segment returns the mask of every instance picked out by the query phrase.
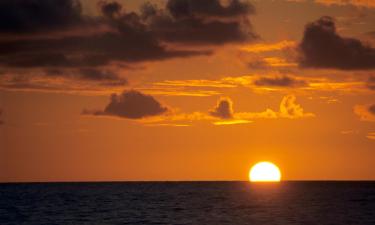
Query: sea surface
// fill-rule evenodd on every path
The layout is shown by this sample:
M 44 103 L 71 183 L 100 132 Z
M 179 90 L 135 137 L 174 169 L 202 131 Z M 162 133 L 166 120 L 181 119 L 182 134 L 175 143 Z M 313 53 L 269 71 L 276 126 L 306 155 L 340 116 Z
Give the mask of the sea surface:
M 48 224 L 76 225 L 83 224 L 200 224 L 204 225 L 219 224 L 252 224 L 270 225 L 274 224 L 287 225 L 291 224 L 310 225 L 338 224 L 343 225 L 375 225 L 375 182 L 292 182 L 270 183 L 265 184 L 244 182 L 118 182 L 114 183 L 46 183 L 24 184 L 0 184 L 0 225 L 17 224 L 35 224 L 39 225 Z

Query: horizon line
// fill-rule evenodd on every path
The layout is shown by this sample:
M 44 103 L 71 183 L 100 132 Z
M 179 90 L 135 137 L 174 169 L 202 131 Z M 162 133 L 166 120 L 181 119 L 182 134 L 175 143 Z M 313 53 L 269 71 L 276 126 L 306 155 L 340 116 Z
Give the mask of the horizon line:
M 197 182 L 195 183 L 204 182 L 210 183 L 221 182 L 241 182 L 258 183 L 256 182 L 251 182 L 248 180 L 112 180 L 114 181 L 108 180 L 89 180 L 85 181 L 8 181 L 4 182 L 0 181 L 0 185 L 5 184 L 46 184 L 51 183 L 49 184 L 60 183 L 192 183 Z M 282 180 L 278 182 L 268 182 L 271 183 L 294 182 L 375 182 L 375 179 L 305 179 L 290 179 L 288 180 Z M 257 182 L 260 183 L 269 183 L 267 182 Z

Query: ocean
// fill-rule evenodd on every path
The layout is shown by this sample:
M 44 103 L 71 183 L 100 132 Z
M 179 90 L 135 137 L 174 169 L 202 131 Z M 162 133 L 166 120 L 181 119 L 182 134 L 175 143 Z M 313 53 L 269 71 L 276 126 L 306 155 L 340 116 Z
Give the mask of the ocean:
M 220 182 L 143 182 L 63 183 L 0 184 L 0 225 L 27 224 L 37 225 L 50 224 L 72 225 L 87 224 L 190 224 L 214 225 L 221 224 L 287 225 L 291 224 L 306 225 L 323 225 L 327 224 L 350 225 L 375 225 L 375 182 L 325 182 L 321 181 L 301 182 L 285 181 L 278 183 Z

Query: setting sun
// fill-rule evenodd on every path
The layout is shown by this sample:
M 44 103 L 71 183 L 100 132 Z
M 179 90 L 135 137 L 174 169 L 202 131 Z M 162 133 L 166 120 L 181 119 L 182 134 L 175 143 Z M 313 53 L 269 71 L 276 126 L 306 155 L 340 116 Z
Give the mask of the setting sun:
M 259 162 L 252 167 L 249 173 L 249 180 L 252 182 L 279 182 L 281 179 L 281 174 L 279 168 L 274 164 L 270 162 Z

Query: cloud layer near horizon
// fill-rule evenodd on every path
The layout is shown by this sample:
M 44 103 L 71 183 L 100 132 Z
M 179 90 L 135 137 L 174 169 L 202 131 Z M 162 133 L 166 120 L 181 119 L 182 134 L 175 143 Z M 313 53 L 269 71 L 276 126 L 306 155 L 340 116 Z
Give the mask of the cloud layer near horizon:
M 316 116 L 312 113 L 306 113 L 302 107 L 302 106 L 296 103 L 296 97 L 293 95 L 284 96 L 280 103 L 279 110 L 275 111 L 271 109 L 267 109 L 262 112 L 235 112 L 233 108 L 233 101 L 229 98 L 220 98 L 214 108 L 206 113 L 201 111 L 190 113 L 184 113 L 172 108 L 164 106 L 160 102 L 150 95 L 147 95 L 135 90 L 123 91 L 121 95 L 112 94 L 110 101 L 103 110 L 90 110 L 86 109 L 82 111 L 82 115 L 102 116 L 106 116 L 137 120 L 143 123 L 150 124 L 163 124 L 161 125 L 172 124 L 175 122 L 189 122 L 206 120 L 207 121 L 212 121 L 216 125 L 226 125 L 248 123 L 255 119 L 276 119 L 280 118 L 295 119 L 314 117 Z

